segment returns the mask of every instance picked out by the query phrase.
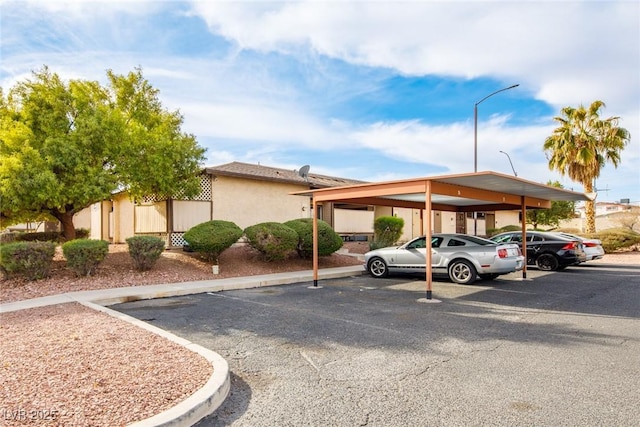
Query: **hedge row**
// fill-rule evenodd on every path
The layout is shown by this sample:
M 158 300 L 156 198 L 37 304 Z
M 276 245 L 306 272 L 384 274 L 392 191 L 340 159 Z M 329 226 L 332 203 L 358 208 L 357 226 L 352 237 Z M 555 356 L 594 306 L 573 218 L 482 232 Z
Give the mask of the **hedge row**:
M 0 244 L 6 244 L 16 242 L 31 242 L 36 241 L 45 242 L 62 243 L 65 241 L 63 233 L 55 231 L 53 232 L 8 232 L 0 234 Z M 76 239 L 86 239 L 89 235 L 89 230 L 85 229 L 76 229 Z
M 4 244 L 0 247 L 0 270 L 6 278 L 23 277 L 30 281 L 48 278 L 53 261 L 56 245 L 52 242 L 27 241 Z M 108 242 L 103 240 L 77 239 L 62 244 L 63 254 L 67 262 L 67 267 L 79 276 L 88 276 L 93 275 L 108 253 Z M 148 236 L 135 236 L 127 240 L 130 255 L 137 270 L 143 271 L 151 269 L 164 249 L 164 241 L 158 237 Z
M 243 230 L 232 222 L 216 220 L 203 223 L 195 226 L 186 232 L 184 237 L 189 249 L 198 252 L 206 259 L 217 263 L 219 255 L 244 235 L 250 246 L 259 251 L 270 261 L 286 259 L 290 254 L 296 252 L 301 258 L 311 258 L 313 253 L 313 219 L 296 219 L 284 223 L 268 222 L 253 225 Z M 320 256 L 330 255 L 342 247 L 342 238 L 325 222 L 318 219 L 318 252 Z

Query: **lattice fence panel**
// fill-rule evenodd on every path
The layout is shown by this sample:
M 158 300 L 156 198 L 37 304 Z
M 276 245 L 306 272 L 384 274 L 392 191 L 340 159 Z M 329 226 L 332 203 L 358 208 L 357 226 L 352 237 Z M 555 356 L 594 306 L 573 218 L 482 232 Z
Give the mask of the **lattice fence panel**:
M 184 233 L 171 233 L 170 238 L 170 246 L 173 247 L 183 247 L 183 246 L 188 243 L 184 240 Z
M 210 201 L 212 196 L 210 176 L 207 174 L 201 174 L 200 177 L 200 186 L 201 190 L 199 194 L 193 197 L 187 199 L 182 191 L 175 195 L 174 199 L 190 200 L 199 201 Z
M 183 191 L 181 190 L 171 198 L 181 200 L 207 201 L 211 201 L 212 197 L 211 182 L 211 177 L 207 174 L 201 174 L 200 177 L 200 188 L 201 190 L 199 194 L 191 198 L 186 198 Z M 155 194 L 147 195 L 142 198 L 143 202 L 147 203 L 151 203 L 164 200 L 168 198 Z

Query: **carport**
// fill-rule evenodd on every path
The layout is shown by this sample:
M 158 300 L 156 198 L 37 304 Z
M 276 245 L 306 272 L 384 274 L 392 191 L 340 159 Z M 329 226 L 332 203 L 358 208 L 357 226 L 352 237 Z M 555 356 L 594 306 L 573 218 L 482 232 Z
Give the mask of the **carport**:
M 431 241 L 432 231 L 431 210 L 459 212 L 497 211 L 502 210 L 520 210 L 522 215 L 523 251 L 525 258 L 525 265 L 522 271 L 523 278 L 526 278 L 526 209 L 549 209 L 552 201 L 587 201 L 591 199 L 585 194 L 549 186 L 526 180 L 521 178 L 489 171 L 474 173 L 447 175 L 327 188 L 294 193 L 298 195 L 308 195 L 312 198 L 313 216 L 313 267 L 314 287 L 318 287 L 318 233 L 317 220 L 318 204 L 335 202 L 379 206 L 411 208 L 424 210 L 423 228 L 427 243 Z M 432 280 L 431 251 L 426 251 L 426 301 L 432 301 Z

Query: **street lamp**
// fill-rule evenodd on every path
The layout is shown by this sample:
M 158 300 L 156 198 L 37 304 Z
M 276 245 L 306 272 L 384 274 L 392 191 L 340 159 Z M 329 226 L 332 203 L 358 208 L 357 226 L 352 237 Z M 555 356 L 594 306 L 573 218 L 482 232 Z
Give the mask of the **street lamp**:
M 501 150 L 498 152 L 505 154 L 507 157 L 511 166 L 513 172 L 516 177 L 518 176 L 516 171 L 515 170 L 512 162 L 510 157 L 508 153 Z
M 519 86 L 519 83 L 511 86 L 503 88 L 492 93 L 486 96 L 479 101 L 474 104 L 474 173 L 478 172 L 477 171 L 477 113 L 477 109 L 478 105 L 490 97 L 499 93 Z M 474 229 L 474 235 L 477 235 L 477 212 L 473 211 Z
M 504 91 L 515 88 L 519 86 L 519 83 L 511 86 L 498 90 L 486 96 L 479 101 L 474 104 L 474 173 L 477 172 L 477 114 L 477 109 L 478 105 L 490 97 Z

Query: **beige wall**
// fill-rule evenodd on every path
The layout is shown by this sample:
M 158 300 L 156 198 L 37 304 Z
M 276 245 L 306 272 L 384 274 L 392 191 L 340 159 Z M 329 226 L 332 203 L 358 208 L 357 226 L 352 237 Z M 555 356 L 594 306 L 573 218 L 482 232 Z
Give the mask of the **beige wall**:
M 82 210 L 76 213 L 73 217 L 73 224 L 76 229 L 81 229 L 79 228 L 90 230 L 92 223 L 91 211 L 91 207 Z
M 218 176 L 212 184 L 213 194 L 212 219 L 217 220 L 225 220 L 233 222 L 243 229 L 249 226 L 268 221 L 283 222 L 293 219 L 310 217 L 310 200 L 308 196 L 297 196 L 288 194 L 297 191 L 302 191 L 308 189 L 297 185 L 273 182 L 268 182 Z
M 334 230 L 340 234 L 366 234 L 373 233 L 374 211 L 364 210 L 338 209 L 334 209 Z
M 520 211 L 495 211 L 495 228 L 501 228 L 509 225 L 520 226 L 521 224 L 519 220 Z

